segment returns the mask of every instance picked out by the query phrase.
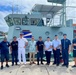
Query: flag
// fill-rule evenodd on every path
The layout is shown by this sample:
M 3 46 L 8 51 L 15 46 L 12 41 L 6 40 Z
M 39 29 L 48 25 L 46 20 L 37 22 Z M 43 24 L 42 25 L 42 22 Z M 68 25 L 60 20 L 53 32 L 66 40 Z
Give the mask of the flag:
M 32 36 L 32 32 L 29 30 L 24 30 L 22 31 L 24 35 L 24 38 L 31 38 Z

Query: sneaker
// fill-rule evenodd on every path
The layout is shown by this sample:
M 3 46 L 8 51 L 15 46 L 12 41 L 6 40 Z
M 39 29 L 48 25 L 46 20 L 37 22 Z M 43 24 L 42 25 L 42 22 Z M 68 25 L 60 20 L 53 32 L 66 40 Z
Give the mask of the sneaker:
M 9 67 L 8 63 L 7 65 L 6 63 L 6 67 Z
M 1 66 L 1 71 L 3 68 L 3 66 Z
M 76 67 L 76 65 L 73 65 L 72 68 Z

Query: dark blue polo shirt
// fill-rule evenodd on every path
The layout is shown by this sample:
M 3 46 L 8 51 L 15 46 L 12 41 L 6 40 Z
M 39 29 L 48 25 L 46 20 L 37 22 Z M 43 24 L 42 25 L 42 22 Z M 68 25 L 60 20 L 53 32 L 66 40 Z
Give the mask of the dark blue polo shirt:
M 44 47 L 44 42 L 42 41 L 37 41 L 36 45 L 38 49 L 38 51 L 43 51 Z
M 62 49 L 69 49 L 69 45 L 71 45 L 71 43 L 69 39 L 62 39 L 61 41 Z
M 18 41 L 12 41 L 11 44 L 12 50 L 18 50 Z
M 1 51 L 2 54 L 9 53 L 9 47 L 10 45 L 8 41 L 6 42 L 3 41 L 0 43 Z
M 73 39 L 72 43 L 75 44 L 76 44 L 76 38 L 74 39 Z M 76 46 L 72 46 L 74 47 L 75 50 L 76 48 Z

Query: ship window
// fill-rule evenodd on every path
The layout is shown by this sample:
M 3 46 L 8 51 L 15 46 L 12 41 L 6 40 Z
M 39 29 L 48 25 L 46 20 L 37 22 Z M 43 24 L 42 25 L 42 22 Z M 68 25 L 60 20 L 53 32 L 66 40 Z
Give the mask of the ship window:
M 13 18 L 8 17 L 6 21 L 9 26 L 10 26 L 14 25 L 12 19 Z
M 21 18 L 13 18 L 15 26 L 16 25 L 21 25 Z
M 32 18 L 30 19 L 31 25 L 38 25 L 39 21 L 40 20 L 36 18 Z
M 28 25 L 28 18 L 22 18 L 22 25 Z

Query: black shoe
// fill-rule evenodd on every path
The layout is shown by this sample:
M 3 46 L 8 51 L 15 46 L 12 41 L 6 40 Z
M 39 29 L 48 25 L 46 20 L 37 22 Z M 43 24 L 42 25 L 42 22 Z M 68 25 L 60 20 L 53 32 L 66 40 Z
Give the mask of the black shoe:
M 72 68 L 76 67 L 76 65 L 73 65 Z
M 6 63 L 6 67 L 9 67 L 8 63 L 7 65 Z
M 44 65 L 44 63 L 42 63 L 40 64 Z
M 68 65 L 65 66 L 68 68 Z
M 14 65 L 19 65 L 17 63 Z
M 66 66 L 64 63 L 62 66 Z
M 46 63 L 46 65 L 50 65 L 50 63 Z
M 56 64 L 56 66 L 59 66 L 59 64 Z
M 17 65 L 19 64 L 14 64 Z
M 1 66 L 1 71 L 3 68 L 3 66 Z
M 39 65 L 39 63 L 36 64 Z

